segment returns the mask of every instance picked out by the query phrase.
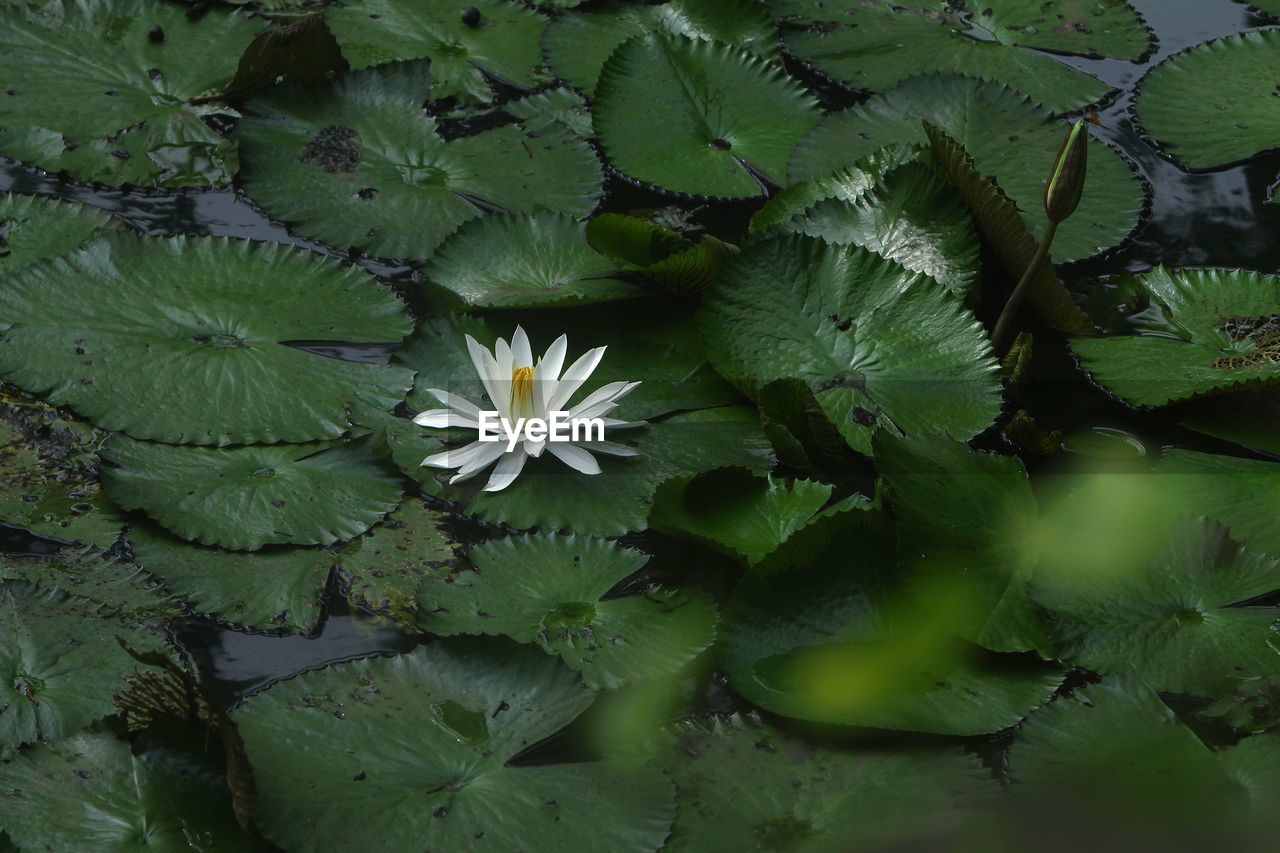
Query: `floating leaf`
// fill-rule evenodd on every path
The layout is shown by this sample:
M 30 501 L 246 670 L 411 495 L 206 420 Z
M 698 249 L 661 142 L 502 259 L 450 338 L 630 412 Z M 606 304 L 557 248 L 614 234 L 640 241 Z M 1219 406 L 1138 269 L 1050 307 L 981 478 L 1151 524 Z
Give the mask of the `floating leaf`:
M 6 795 L 0 799 L 0 824 L 23 849 L 74 850 L 185 850 L 197 843 L 206 850 L 257 850 L 261 847 L 238 826 L 228 797 L 226 774 L 186 752 L 153 743 L 135 753 L 127 742 L 103 730 L 72 734 L 66 739 L 26 751 L 0 766 L 0 784 Z
M 0 583 L 0 669 L 3 673 L 4 713 L 0 715 L 0 756 L 10 758 L 21 744 L 63 738 L 116 711 L 111 697 L 126 687 L 125 676 L 140 667 L 121 642 L 141 652 L 163 648 L 163 639 L 127 616 L 103 610 L 99 601 L 59 592 L 44 593 L 25 583 L 8 580 Z
M 402 504 L 381 523 L 342 549 L 340 570 L 349 600 L 373 612 L 388 616 L 402 624 L 412 622 L 418 604 L 417 589 L 424 578 L 447 572 L 460 562 L 455 553 L 455 543 L 444 528 L 444 514 L 423 504 L 421 500 L 411 499 Z
M 706 542 L 743 557 L 751 564 L 757 563 L 811 519 L 826 503 L 832 492 L 831 486 L 810 480 L 784 481 L 754 477 L 738 471 L 726 471 L 699 477 L 668 481 L 658 489 L 649 523 L 654 530 Z
M 1280 588 L 1280 564 L 1259 554 L 1251 554 L 1227 540 L 1223 531 L 1214 524 L 1194 524 L 1179 532 L 1160 557 L 1135 571 L 1116 571 L 1111 564 L 1081 565 L 1068 572 L 1038 573 L 1034 589 L 1035 600 L 1049 610 L 1053 637 L 1063 659 L 1106 675 L 1134 672 L 1155 690 L 1204 696 L 1219 696 L 1242 678 L 1280 674 L 1280 635 L 1275 631 L 1276 614 L 1273 607 L 1230 607 Z
M 1280 279 L 1240 270 L 1173 270 L 1158 268 L 1131 281 L 1147 303 L 1143 311 L 1128 318 L 1135 335 L 1074 339 L 1070 342 L 1083 366 L 1100 385 L 1138 406 L 1157 406 L 1206 394 L 1247 388 L 1280 381 Z
M 1069 112 L 1102 99 L 1111 90 L 1106 84 L 1051 57 L 1019 45 L 1016 40 L 992 31 L 986 40 L 972 34 L 1002 23 L 985 16 L 961 17 L 936 2 L 933 9 L 877 2 L 870 4 L 855 1 L 828 5 L 812 25 L 783 27 L 782 39 L 791 53 L 827 75 L 860 89 L 881 93 L 911 77 L 936 73 L 956 73 L 1013 86 L 1052 112 Z M 982 10 L 1021 6 L 1022 10 L 1041 9 L 1046 5 L 1038 0 L 1011 0 L 985 3 Z M 1093 49 L 1087 41 L 1077 41 L 1081 53 Z M 1129 9 L 1136 28 L 1141 29 L 1141 20 Z M 1133 52 L 1125 45 L 1121 55 Z
M 817 102 L 778 67 L 731 46 L 686 38 L 637 36 L 613 52 L 600 75 L 593 108 L 594 127 L 607 158 L 625 175 L 670 191 L 715 197 L 748 197 L 765 195 L 768 183 L 783 185 L 792 148 L 820 119 Z
M 801 530 L 742 578 L 723 614 L 718 647 L 722 664 L 732 686 L 743 697 L 774 713 L 811 721 L 945 734 L 971 735 L 1005 729 L 1048 698 L 1063 679 L 1057 670 L 1018 656 L 984 654 L 953 637 L 951 629 L 969 614 L 949 600 L 906 606 L 894 585 L 895 547 L 891 524 L 881 511 L 855 508 L 825 515 Z
M 664 762 L 677 790 L 677 817 L 665 851 L 748 850 L 764 847 L 792 850 L 877 849 L 942 842 L 955 836 L 997 790 L 973 758 L 948 749 L 858 749 L 828 748 L 791 737 L 771 727 L 758 727 L 733 718 L 708 722 L 692 721 L 673 726 L 673 747 Z
M 219 449 L 180 447 L 135 441 L 116 436 L 104 447 L 103 455 L 109 466 L 101 473 L 109 496 L 124 509 L 140 509 L 161 525 L 182 538 L 236 550 L 255 550 L 267 544 L 326 544 L 358 535 L 399 505 L 402 489 L 400 478 L 379 457 L 377 446 L 369 438 L 349 442 L 249 446 Z
M 636 4 L 611 0 L 578 13 L 556 16 L 543 35 L 543 49 L 548 61 L 562 79 L 589 95 L 593 95 L 602 67 L 615 49 L 634 36 L 657 32 L 732 45 L 767 59 L 777 58 L 778 50 L 776 33 L 769 11 L 758 0 L 673 0 L 659 4 Z
M 129 539 L 136 562 L 196 610 L 233 624 L 257 630 L 287 630 L 309 634 L 318 624 L 321 614 L 321 601 L 331 569 L 338 557 L 325 548 L 270 547 L 251 553 L 200 546 L 179 539 L 150 524 L 131 524 Z
M 0 277 L 12 274 L 40 260 L 65 254 L 78 248 L 99 234 L 116 227 L 111 217 L 99 209 L 41 197 L 7 194 L 0 196 Z
M 1263 735 L 1247 738 L 1234 746 L 1218 753 L 1218 757 L 1225 771 L 1235 783 L 1245 790 L 1252 805 L 1260 815 L 1265 815 L 1280 796 L 1280 775 L 1276 772 L 1280 764 L 1280 735 Z
M 434 634 L 502 634 L 522 643 L 534 643 L 582 674 L 589 687 L 609 689 L 673 674 L 714 642 L 716 609 L 705 596 L 650 584 L 629 586 L 627 595 L 615 595 L 614 589 L 645 566 L 646 555 L 608 541 L 579 536 L 538 536 L 508 537 L 474 547 L 469 556 L 476 569 L 424 580 L 419 592 L 419 626 Z
M 940 589 L 960 601 L 967 614 L 961 633 L 966 639 L 996 651 L 1049 650 L 1042 620 L 1027 591 L 1036 562 L 1036 552 L 1026 544 L 1036 524 L 1036 503 L 1024 467 L 1018 459 L 969 450 L 962 442 L 936 437 L 898 438 L 883 430 L 874 437 L 877 468 L 890 493 L 897 529 L 899 562 L 915 571 L 913 582 L 922 585 L 926 593 L 937 594 Z
M 524 122 L 527 127 L 533 128 L 544 122 L 557 123 L 581 139 L 590 139 L 593 135 L 590 107 L 584 98 L 574 90 L 563 87 L 556 87 L 504 102 L 501 107 L 502 111 Z
M 338 664 L 282 682 L 248 700 L 233 715 L 255 773 L 259 827 L 270 840 L 291 851 L 356 845 L 375 849 L 510 850 L 526 847 L 536 837 L 538 846 L 559 849 L 655 850 L 665 839 L 675 810 L 670 785 L 654 770 L 630 769 L 608 762 L 557 764 L 511 763 L 519 753 L 559 731 L 591 704 L 592 695 L 562 663 L 538 652 L 508 645 L 456 644 L 443 640 L 403 655 Z
M 1275 524 L 1275 506 L 1280 497 L 1280 463 L 1205 454 L 1173 449 L 1168 452 L 1157 470 L 1163 487 L 1182 500 L 1192 513 L 1206 515 L 1228 527 L 1233 538 L 1255 551 L 1280 559 L 1280 531 Z
M 965 299 L 978 277 L 980 248 L 972 217 L 948 183 L 931 167 L 918 163 L 894 164 L 886 170 L 864 162 L 867 168 L 849 167 L 822 179 L 796 184 L 772 199 L 752 220 L 753 231 L 775 222 L 778 230 L 817 237 L 834 244 L 860 246 L 902 264 L 906 268 L 932 277 L 960 299 Z
M 856 451 L 870 453 L 870 434 L 877 423 L 912 432 L 923 429 L 944 430 L 958 438 L 970 438 L 991 424 L 1000 410 L 1000 392 L 989 342 L 973 315 L 933 280 L 856 246 L 831 246 L 813 238 L 788 236 L 755 242 L 727 264 L 706 294 L 698 315 L 709 360 L 731 381 L 765 383 L 779 379 L 800 378 L 810 385 L 824 410 Z
M 643 278 L 667 290 L 683 296 L 699 294 L 713 278 L 726 260 L 736 251 L 736 247 L 705 234 L 695 243 L 675 231 L 641 218 L 606 212 L 592 218 L 586 225 L 587 240 L 597 251 L 641 268 L 638 272 Z
M 504 0 L 468 0 L 467 9 L 474 9 L 476 14 L 463 13 L 464 6 L 444 0 L 355 0 L 326 9 L 325 16 L 352 67 L 358 69 L 400 60 L 430 59 L 432 80 L 430 98 L 456 97 L 465 101 L 488 102 L 494 97 L 485 76 L 493 76 L 508 84 L 531 89 L 551 79 L 542 69 L 540 42 L 548 18 L 530 9 Z
M 243 180 L 249 195 L 272 215 L 294 224 L 298 231 L 344 249 L 351 247 L 388 258 L 426 258 L 459 225 L 495 209 L 521 214 L 549 210 L 585 217 L 600 197 L 602 173 L 591 146 L 567 132 L 540 122 L 538 131 L 511 124 L 445 141 L 435 121 L 421 110 L 432 79 L 426 62 L 410 62 L 353 72 L 332 83 L 286 86 L 251 100 L 237 131 L 243 145 Z
M 235 100 L 285 81 L 296 82 L 314 82 L 345 73 L 350 68 L 321 15 L 311 14 L 292 20 L 283 20 L 257 36 L 242 55 L 234 78 L 223 93 L 224 99 Z
M 191 19 L 180 5 L 149 0 L 53 0 L 38 6 L 0 5 L 0 78 L 6 82 L 0 98 L 0 153 L 52 171 L 65 170 L 85 181 L 169 187 L 227 184 L 236 171 L 236 145 L 206 124 L 205 118 L 228 119 L 235 112 L 213 98 L 235 75 L 238 59 L 262 25 L 247 16 L 215 9 Z
M 1262 30 L 1243 33 L 1203 43 L 1166 59 L 1144 78 L 1135 102 L 1135 112 L 1144 129 L 1171 155 L 1192 168 L 1212 168 L 1245 159 L 1280 146 L 1280 107 L 1275 96 L 1277 76 L 1280 72 L 1280 31 Z M 1231 80 L 1229 88 L 1220 85 L 1223 80 Z
M 0 522 L 26 529 L 36 534 L 67 542 L 80 542 L 106 548 L 116 541 L 123 522 L 114 506 L 101 495 L 96 470 L 96 451 L 106 436 L 83 423 L 64 417 L 42 402 L 4 395 L 0 396 Z
M 222 239 L 178 238 L 152 241 L 121 233 L 94 242 L 75 254 L 28 268 L 9 278 L 0 293 L 0 373 L 24 388 L 71 407 L 104 429 L 121 430 L 135 437 L 190 444 L 295 441 L 341 436 L 349 427 L 349 411 L 357 406 L 391 410 L 402 398 L 412 379 L 404 369 L 342 361 L 286 345 L 290 342 L 396 342 L 413 327 L 401 301 L 358 269 L 344 267 L 329 258 L 280 245 Z
M 1048 225 L 1043 202 L 1045 187 L 1068 127 L 1011 89 L 999 84 L 955 76 L 916 77 L 853 108 L 830 114 L 797 145 L 788 170 L 792 181 L 825 177 L 837 169 L 854 164 L 888 144 L 914 145 L 929 142 L 921 124 L 925 119 L 945 132 L 971 157 L 978 174 L 995 182 L 1015 205 L 1037 240 Z M 1145 206 L 1145 185 L 1133 168 L 1111 147 L 1096 139 L 1089 142 L 1089 166 L 1079 210 L 1059 227 L 1053 245 L 1055 258 L 1064 262 L 1088 257 L 1123 242 L 1136 226 Z
M 585 225 L 561 214 L 542 213 L 531 216 L 488 216 L 466 223 L 440 247 L 424 270 L 425 279 L 458 295 L 468 307 L 531 307 L 589 303 L 645 296 L 645 291 L 629 280 L 618 262 L 597 252 L 587 242 Z
M 1252 449 L 1280 456 L 1280 430 L 1275 429 L 1280 420 L 1280 388 L 1265 388 L 1209 398 L 1191 403 L 1181 424 L 1198 432 L 1236 443 Z

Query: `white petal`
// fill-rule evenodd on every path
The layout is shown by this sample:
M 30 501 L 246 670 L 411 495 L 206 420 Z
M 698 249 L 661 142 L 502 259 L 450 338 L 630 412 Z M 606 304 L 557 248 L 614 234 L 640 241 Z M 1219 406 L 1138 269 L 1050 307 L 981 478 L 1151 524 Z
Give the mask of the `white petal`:
M 526 439 L 522 444 L 529 456 L 533 458 L 539 458 L 542 454 L 550 442 L 544 440 L 536 442 Z
M 522 446 L 517 446 L 514 451 L 503 456 L 484 487 L 485 492 L 495 492 L 503 490 L 515 480 L 523 469 L 527 456 Z
M 500 442 L 484 442 L 482 447 L 475 455 L 459 468 L 458 473 L 449 481 L 453 484 L 470 478 L 483 470 L 504 454 L 505 450 L 505 443 Z
M 489 446 L 489 442 L 481 442 L 477 440 L 461 447 L 453 447 L 427 457 L 420 465 L 443 468 L 457 468 L 470 462 L 485 446 Z M 497 446 L 501 447 L 501 443 L 493 443 Z
M 530 343 L 527 335 L 521 326 L 518 326 L 513 336 L 511 345 L 514 362 L 513 367 L 534 366 L 533 358 Z
M 594 475 L 602 472 L 598 462 L 592 454 L 578 446 L 570 443 L 557 442 L 548 444 L 548 450 L 568 466 L 583 474 Z
M 537 367 L 537 372 L 552 380 L 559 380 L 567 351 L 567 335 L 563 334 L 554 341 L 539 361 Z
M 422 412 L 413 418 L 413 422 L 418 425 L 429 428 L 440 428 L 459 427 L 473 429 L 478 429 L 479 425 L 476 419 L 458 413 L 450 409 L 436 409 Z
M 561 335 L 548 349 L 535 367 L 534 400 L 535 416 L 545 419 L 549 413 L 547 407 L 557 388 L 559 376 L 567 350 L 567 335 Z
M 572 396 L 590 376 L 598 365 L 604 354 L 606 347 L 597 347 L 587 352 L 573 363 L 565 372 L 554 394 L 548 403 L 548 411 L 562 410 Z
M 635 388 L 640 383 L 634 382 L 619 381 L 606 384 L 590 394 L 569 410 L 571 416 L 597 405 L 614 402 Z
M 460 396 L 440 389 L 427 389 L 426 392 L 448 407 L 462 414 L 478 420 L 479 416 L 479 407 Z
M 486 392 L 494 403 L 495 407 L 500 410 L 497 382 L 499 376 L 496 362 L 492 354 L 468 334 L 466 338 L 467 346 L 478 376 Z

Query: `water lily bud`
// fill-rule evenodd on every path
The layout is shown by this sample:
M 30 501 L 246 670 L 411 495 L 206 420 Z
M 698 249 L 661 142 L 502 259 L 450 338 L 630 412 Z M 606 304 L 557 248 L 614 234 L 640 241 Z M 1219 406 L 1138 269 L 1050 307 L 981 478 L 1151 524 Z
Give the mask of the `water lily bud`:
M 1045 191 L 1045 210 L 1050 222 L 1058 224 L 1070 217 L 1076 209 L 1082 196 L 1087 168 L 1087 145 L 1089 138 L 1086 121 L 1082 118 L 1072 126 L 1060 150 Z

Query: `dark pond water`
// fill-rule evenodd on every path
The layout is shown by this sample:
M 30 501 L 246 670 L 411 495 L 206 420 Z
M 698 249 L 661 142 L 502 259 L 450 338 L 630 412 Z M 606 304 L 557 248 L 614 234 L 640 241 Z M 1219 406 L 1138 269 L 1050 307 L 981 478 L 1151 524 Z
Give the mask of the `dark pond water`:
M 1232 0 L 1131 0 L 1156 32 L 1159 49 L 1143 63 L 1061 58 L 1122 90 L 1099 111 L 1104 128 L 1095 132 L 1123 152 L 1152 187 L 1149 216 L 1129 241 L 1105 255 L 1062 270 L 1072 287 L 1093 301 L 1105 300 L 1105 277 L 1158 265 L 1246 267 L 1271 272 L 1280 268 L 1280 206 L 1266 202 L 1280 172 L 1280 152 L 1232 168 L 1202 173 L 1187 172 L 1161 155 L 1135 125 L 1130 114 L 1132 87 L 1152 65 L 1172 54 L 1212 38 L 1277 23 Z M 216 698 L 227 704 L 278 679 L 334 661 L 409 648 L 421 641 L 349 606 L 334 583 L 326 598 L 325 615 L 315 635 L 282 637 L 236 631 L 199 617 L 176 629 L 174 637 L 198 665 Z M 144 233 L 157 236 L 183 233 L 278 241 L 345 258 L 344 254 L 297 236 L 267 218 L 236 191 L 162 192 L 114 189 L 71 183 L 0 158 L 0 190 L 64 198 L 105 209 Z M 1104 395 L 1074 371 L 1065 347 L 1051 335 L 1037 336 L 1038 373 L 1021 400 L 1043 425 L 1070 433 L 1102 429 L 1151 450 L 1174 444 L 1239 454 L 1240 449 L 1199 437 L 1177 427 L 1177 414 L 1140 415 Z M 739 239 L 754 205 L 728 205 L 712 210 L 685 204 L 694 220 L 725 239 Z M 611 178 L 604 206 L 613 210 L 662 207 L 673 201 Z M 48 555 L 58 544 L 0 524 L 0 552 Z M 359 361 L 386 360 L 386 347 L 319 347 L 296 341 L 295 345 L 329 356 Z M 416 273 L 410 267 L 352 258 L 371 272 L 401 286 L 413 281 Z M 682 555 L 658 537 L 640 537 L 633 543 L 655 554 L 654 565 L 680 561 Z M 710 710 L 728 710 L 734 701 L 712 677 L 703 692 L 703 704 Z M 831 108 L 854 102 L 852 94 L 822 84 L 817 89 Z

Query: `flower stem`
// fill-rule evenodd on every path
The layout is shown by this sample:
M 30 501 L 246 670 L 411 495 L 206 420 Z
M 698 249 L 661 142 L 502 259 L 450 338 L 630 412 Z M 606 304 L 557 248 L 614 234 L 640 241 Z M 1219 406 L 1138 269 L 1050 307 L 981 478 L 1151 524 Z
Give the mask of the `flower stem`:
M 1050 221 L 1047 226 L 1036 252 L 1020 280 L 1007 301 L 998 319 L 992 334 L 992 344 L 997 358 L 1002 357 L 1008 350 L 1014 336 L 1014 324 L 1019 310 L 1034 277 L 1041 267 L 1047 261 L 1058 223 Z

